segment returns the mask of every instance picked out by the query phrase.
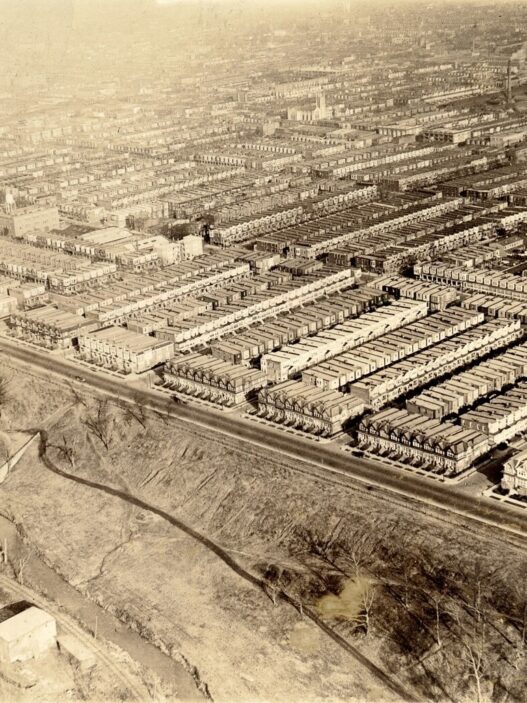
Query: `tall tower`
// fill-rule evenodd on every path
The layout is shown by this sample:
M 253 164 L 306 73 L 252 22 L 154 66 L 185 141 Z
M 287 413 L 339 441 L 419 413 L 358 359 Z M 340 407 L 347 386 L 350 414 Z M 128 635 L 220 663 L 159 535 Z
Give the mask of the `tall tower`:
M 512 95 L 511 76 L 511 60 L 509 57 L 507 65 L 507 102 L 510 103 Z
M 12 192 L 8 189 L 5 193 L 5 204 L 4 208 L 7 213 L 12 213 L 16 208 L 16 202 Z
M 320 119 L 326 118 L 327 114 L 326 101 L 324 93 L 321 93 L 316 96 L 316 106 L 319 111 Z

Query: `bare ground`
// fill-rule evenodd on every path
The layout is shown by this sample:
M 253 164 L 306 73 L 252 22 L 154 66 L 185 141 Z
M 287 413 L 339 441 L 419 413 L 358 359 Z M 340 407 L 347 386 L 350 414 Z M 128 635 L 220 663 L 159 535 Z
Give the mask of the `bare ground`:
M 475 695 L 474 680 L 454 615 L 441 606 L 439 638 L 435 638 L 434 616 L 416 595 L 418 588 L 429 598 L 430 584 L 423 585 L 424 564 L 431 561 L 448 573 L 449 583 L 464 584 L 462 574 L 485 573 L 485 596 L 494 613 L 504 584 L 487 576 L 499 572 L 512 578 L 525 567 L 525 554 L 487 530 L 475 530 L 422 513 L 383 497 L 309 477 L 238 442 L 203 435 L 158 417 L 133 417 L 121 408 L 107 408 L 102 439 L 86 423 L 97 416 L 98 403 L 91 400 L 78 403 L 49 433 L 46 461 L 35 451 L 21 462 L 3 486 L 3 499 L 24 526 L 31 540 L 69 581 L 132 624 L 148 638 L 194 665 L 214 700 L 384 700 L 395 694 L 345 646 L 344 642 L 411 691 L 431 699 L 470 700 Z M 489 642 L 499 654 L 497 661 L 486 660 L 481 682 L 485 695 L 501 701 L 504 690 L 511 700 L 522 700 L 521 675 L 524 665 L 517 626 L 508 621 L 497 635 L 494 620 Z M 320 597 L 340 593 L 346 582 L 374 569 L 376 576 L 375 592 L 366 629 L 364 607 L 351 609 L 353 616 L 321 614 L 334 637 L 306 615 L 319 612 Z M 257 581 L 246 580 L 192 533 L 195 529 Z M 76 476 L 144 501 L 138 505 L 89 485 L 74 482 Z M 401 553 L 417 558 L 420 568 L 401 562 Z M 147 507 L 152 506 L 178 521 L 175 525 Z M 45 461 L 69 474 L 70 478 L 51 472 Z M 369 547 L 357 554 L 367 535 Z

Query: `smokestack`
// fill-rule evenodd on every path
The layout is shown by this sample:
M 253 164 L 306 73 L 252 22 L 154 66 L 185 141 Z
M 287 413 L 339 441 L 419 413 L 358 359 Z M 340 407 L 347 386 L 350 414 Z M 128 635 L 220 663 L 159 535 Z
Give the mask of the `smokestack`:
M 511 84 L 511 60 L 509 57 L 507 65 L 507 102 L 510 103 L 512 95 Z

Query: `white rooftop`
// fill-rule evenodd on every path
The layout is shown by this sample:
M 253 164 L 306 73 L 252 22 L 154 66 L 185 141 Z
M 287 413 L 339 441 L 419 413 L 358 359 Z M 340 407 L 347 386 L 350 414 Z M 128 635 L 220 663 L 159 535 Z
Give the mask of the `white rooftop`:
M 50 614 L 39 608 L 33 606 L 12 617 L 0 623 L 0 640 L 7 642 L 11 642 L 50 622 L 55 622 L 55 618 Z

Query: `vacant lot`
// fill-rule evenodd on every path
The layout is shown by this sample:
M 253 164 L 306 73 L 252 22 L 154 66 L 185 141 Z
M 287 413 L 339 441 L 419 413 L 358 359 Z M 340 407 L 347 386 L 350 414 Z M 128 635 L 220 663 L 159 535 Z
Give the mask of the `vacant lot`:
M 525 582 L 526 557 L 519 548 L 484 530 L 473 530 L 420 513 L 381 496 L 312 478 L 239 443 L 197 433 L 172 421 L 90 398 L 67 396 L 72 410 L 50 430 L 45 456 L 27 455 L 3 486 L 3 500 L 27 531 L 30 539 L 67 579 L 176 656 L 184 656 L 216 700 L 377 700 L 395 697 L 371 664 L 402 683 L 403 689 L 431 699 L 476 700 L 479 688 L 481 699 L 525 701 L 521 612 L 523 595 L 512 586 Z M 75 478 L 87 479 L 100 487 L 77 483 Z M 70 474 L 69 478 L 53 472 L 54 467 Z

